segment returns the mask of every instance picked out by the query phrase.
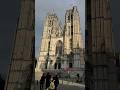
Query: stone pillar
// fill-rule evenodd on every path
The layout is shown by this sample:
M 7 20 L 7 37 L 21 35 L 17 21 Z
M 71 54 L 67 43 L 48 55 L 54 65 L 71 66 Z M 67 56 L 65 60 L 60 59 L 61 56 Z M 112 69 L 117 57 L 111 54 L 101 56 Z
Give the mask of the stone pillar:
M 34 27 L 35 22 L 34 15 L 35 10 L 34 4 L 35 6 L 35 1 L 33 0 L 20 0 L 21 5 L 20 10 L 20 12 L 17 25 L 15 36 L 14 44 L 11 56 L 11 60 L 8 73 L 4 90 L 16 90 L 20 89 L 25 90 L 30 90 L 33 76 L 34 72 L 35 53 L 34 49 L 35 42 Z
M 110 11 L 110 0 L 86 0 L 86 28 L 87 33 L 86 40 L 87 38 L 86 44 L 87 58 L 86 62 L 90 64 L 90 69 L 89 67 L 87 72 L 86 70 L 86 74 L 87 80 L 88 81 L 86 84 L 86 90 L 118 90 L 117 83 L 117 72 L 115 64 L 114 65 L 115 60 L 113 57 L 114 53 L 113 48 L 113 38 L 112 25 L 112 21 Z M 91 77 L 88 77 L 89 76 Z

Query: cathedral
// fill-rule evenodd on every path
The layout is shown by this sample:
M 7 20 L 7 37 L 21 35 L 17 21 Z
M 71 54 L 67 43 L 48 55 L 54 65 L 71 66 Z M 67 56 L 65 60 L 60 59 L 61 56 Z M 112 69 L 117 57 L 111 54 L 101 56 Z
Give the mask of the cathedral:
M 52 13 L 47 14 L 44 25 L 44 29 L 42 35 L 40 51 L 39 55 L 39 59 L 37 63 L 36 72 L 38 75 L 38 72 L 46 70 L 50 71 L 58 71 L 62 70 L 64 71 L 68 71 L 71 75 L 79 73 L 81 75 L 83 74 L 84 64 L 84 49 L 82 35 L 80 28 L 80 18 L 79 13 L 77 9 L 77 6 L 73 6 L 73 8 L 68 10 L 66 10 L 65 17 L 64 27 L 62 27 L 58 18 L 56 14 L 54 13 L 50 14 Z

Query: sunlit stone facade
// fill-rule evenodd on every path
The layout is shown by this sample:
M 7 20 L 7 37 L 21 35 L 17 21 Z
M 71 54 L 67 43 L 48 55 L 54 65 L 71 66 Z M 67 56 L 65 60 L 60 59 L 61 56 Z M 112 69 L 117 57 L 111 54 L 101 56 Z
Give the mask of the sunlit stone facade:
M 73 70 L 77 72 L 75 73 L 80 73 L 80 68 L 84 68 L 84 61 L 83 48 L 84 50 L 82 36 L 80 29 L 80 20 L 79 13 L 76 6 L 73 7 L 73 8 L 66 11 L 65 16 L 65 21 L 63 29 L 62 26 L 61 27 L 60 22 L 56 14 L 52 13 L 51 15 L 50 13 L 46 16 L 46 20 L 45 20 L 43 33 L 42 35 L 41 46 L 38 63 L 37 64 L 36 72 L 40 72 L 38 71 L 46 69 L 49 70 L 64 70 L 75 69 Z M 73 72 L 72 70 L 71 74 Z

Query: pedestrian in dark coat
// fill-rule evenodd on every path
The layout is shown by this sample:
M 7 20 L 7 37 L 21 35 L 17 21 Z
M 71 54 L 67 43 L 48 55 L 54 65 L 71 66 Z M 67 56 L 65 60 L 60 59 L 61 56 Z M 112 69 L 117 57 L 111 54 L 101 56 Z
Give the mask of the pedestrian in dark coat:
M 48 89 L 50 85 L 51 75 L 48 73 L 47 72 L 46 79 L 46 89 Z
M 79 82 L 79 78 L 80 78 L 79 74 L 77 74 L 77 78 L 76 82 L 78 83 Z
M 43 90 L 44 85 L 46 76 L 45 76 L 44 72 L 40 80 L 40 90 Z
M 59 83 L 59 79 L 57 75 L 56 74 L 54 78 L 53 76 L 53 80 L 56 80 L 54 81 L 55 89 L 56 90 L 57 90 Z

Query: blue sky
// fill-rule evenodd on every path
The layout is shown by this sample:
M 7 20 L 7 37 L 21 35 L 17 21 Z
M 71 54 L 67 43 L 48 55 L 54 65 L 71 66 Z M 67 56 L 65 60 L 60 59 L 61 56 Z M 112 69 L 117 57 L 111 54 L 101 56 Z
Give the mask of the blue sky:
M 64 22 L 65 11 L 71 8 L 73 7 L 71 6 L 75 6 L 74 5 L 78 7 L 78 10 L 80 14 L 80 22 L 81 30 L 83 34 L 83 39 L 84 39 L 85 23 L 85 0 L 36 0 L 35 3 L 35 55 L 37 59 L 39 55 L 40 47 L 41 37 L 43 29 L 43 24 L 45 19 L 45 15 L 46 16 L 48 12 L 53 11 L 56 13 L 59 18 L 59 19 L 61 22 L 63 26 Z

